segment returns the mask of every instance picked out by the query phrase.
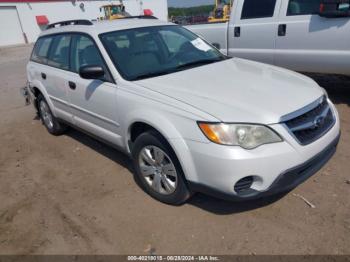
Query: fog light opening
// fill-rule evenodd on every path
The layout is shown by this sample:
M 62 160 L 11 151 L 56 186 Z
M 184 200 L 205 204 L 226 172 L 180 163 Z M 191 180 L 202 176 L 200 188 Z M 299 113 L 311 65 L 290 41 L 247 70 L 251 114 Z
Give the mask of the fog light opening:
M 254 177 L 252 176 L 248 176 L 241 179 L 234 185 L 234 189 L 237 194 L 243 194 L 250 190 L 252 185 L 254 181 Z

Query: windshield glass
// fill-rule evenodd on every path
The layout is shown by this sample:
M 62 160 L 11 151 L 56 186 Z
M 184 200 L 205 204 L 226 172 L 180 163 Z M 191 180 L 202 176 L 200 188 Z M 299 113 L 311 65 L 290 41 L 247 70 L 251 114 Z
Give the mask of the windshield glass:
M 155 27 L 137 28 L 106 33 L 100 36 L 102 42 L 109 54 L 115 66 L 124 78 L 131 81 L 167 74 L 223 60 L 227 58 L 217 50 L 208 44 L 196 35 L 181 27 L 177 26 L 157 26 Z

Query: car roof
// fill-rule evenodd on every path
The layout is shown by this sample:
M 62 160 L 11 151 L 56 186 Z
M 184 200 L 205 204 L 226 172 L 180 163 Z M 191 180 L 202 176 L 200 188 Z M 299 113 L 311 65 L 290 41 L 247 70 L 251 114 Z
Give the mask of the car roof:
M 59 33 L 72 32 L 77 32 L 86 33 L 92 35 L 97 35 L 108 32 L 122 30 L 137 28 L 146 27 L 158 26 L 171 25 L 175 25 L 175 24 L 167 22 L 162 21 L 157 19 L 144 18 L 140 18 L 134 17 L 136 18 L 118 19 L 110 21 L 106 20 L 102 21 L 95 21 L 90 25 L 67 25 L 56 27 L 44 31 L 39 35 L 42 36 Z

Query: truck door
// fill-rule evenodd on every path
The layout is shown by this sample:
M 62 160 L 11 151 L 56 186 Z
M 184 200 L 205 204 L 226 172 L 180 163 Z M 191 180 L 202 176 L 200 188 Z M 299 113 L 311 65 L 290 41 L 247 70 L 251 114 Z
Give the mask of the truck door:
M 279 30 L 277 34 L 275 59 L 276 65 L 298 71 L 309 72 L 350 74 L 350 21 L 349 17 L 328 18 L 319 16 L 321 0 L 285 0 L 281 6 Z
M 228 39 L 229 47 L 228 52 L 230 56 L 234 56 L 258 61 L 267 63 L 274 64 L 274 53 L 276 37 L 276 33 L 278 28 L 278 18 L 281 0 L 236 0 L 234 3 L 233 10 L 234 14 L 231 16 L 228 29 Z

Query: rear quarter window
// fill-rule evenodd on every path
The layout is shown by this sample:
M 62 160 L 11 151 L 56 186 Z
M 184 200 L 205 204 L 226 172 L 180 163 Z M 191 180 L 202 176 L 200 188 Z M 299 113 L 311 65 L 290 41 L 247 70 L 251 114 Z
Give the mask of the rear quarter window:
M 32 53 L 31 60 L 32 61 L 40 63 L 46 64 L 51 43 L 52 43 L 52 37 L 44 37 L 38 39 L 35 45 Z
M 309 15 L 318 14 L 320 9 L 321 1 L 322 0 L 289 0 L 287 12 L 287 16 L 304 15 Z

